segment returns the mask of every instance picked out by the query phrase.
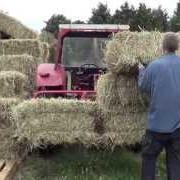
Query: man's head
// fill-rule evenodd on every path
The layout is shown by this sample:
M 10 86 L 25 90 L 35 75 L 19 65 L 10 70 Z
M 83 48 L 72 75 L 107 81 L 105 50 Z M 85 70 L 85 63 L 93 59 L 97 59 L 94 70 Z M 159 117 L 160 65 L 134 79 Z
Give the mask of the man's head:
M 163 47 L 163 52 L 166 53 L 175 53 L 176 49 L 177 51 L 179 47 L 179 41 L 178 37 L 175 33 L 171 32 L 169 32 L 164 35 L 163 44 L 162 43 Z

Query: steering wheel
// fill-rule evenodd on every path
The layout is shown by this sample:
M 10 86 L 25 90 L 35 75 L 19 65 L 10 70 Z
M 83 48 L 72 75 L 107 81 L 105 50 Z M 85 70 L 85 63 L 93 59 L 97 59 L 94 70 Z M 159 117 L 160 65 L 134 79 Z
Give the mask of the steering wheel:
M 91 63 L 87 64 L 84 64 L 79 67 L 82 68 L 93 68 L 94 67 L 95 68 L 99 68 L 96 64 L 92 64 Z

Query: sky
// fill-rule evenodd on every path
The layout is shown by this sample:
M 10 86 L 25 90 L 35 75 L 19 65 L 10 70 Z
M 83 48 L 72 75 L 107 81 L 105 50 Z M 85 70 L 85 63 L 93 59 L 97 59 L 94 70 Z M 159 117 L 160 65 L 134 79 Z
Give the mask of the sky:
M 40 31 L 45 25 L 44 21 L 46 21 L 54 14 L 62 14 L 73 21 L 78 19 L 79 20 L 87 21 L 91 14 L 93 8 L 96 8 L 99 2 L 106 3 L 110 9 L 112 14 L 116 9 L 117 9 L 126 1 L 128 2 L 135 7 L 138 7 L 139 3 L 144 3 L 149 7 L 154 8 L 158 8 L 158 6 L 161 6 L 164 10 L 165 8 L 171 17 L 173 13 L 179 0 L 0 0 L 0 9 L 19 20 L 27 26 L 37 31 Z

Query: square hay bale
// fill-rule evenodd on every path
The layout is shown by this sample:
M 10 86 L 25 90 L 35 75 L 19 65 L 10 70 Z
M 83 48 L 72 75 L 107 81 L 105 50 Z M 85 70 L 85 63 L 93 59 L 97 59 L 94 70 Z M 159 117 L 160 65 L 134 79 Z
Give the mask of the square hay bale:
M 134 145 L 137 143 L 141 143 L 142 138 L 145 132 L 147 113 L 145 112 L 139 112 L 137 113 L 122 113 L 124 114 L 116 113 L 104 113 L 104 119 L 105 133 L 103 134 L 101 138 L 102 144 L 103 144 L 108 147 L 122 146 L 129 145 Z
M 0 98 L 0 143 L 1 141 L 0 150 L 0 159 L 2 159 L 11 158 L 13 153 L 11 150 L 13 143 L 13 135 L 14 129 L 11 127 L 13 127 L 11 119 L 12 113 L 11 108 L 16 105 L 20 102 L 20 99 L 12 98 Z
M 121 73 L 122 74 L 132 74 L 137 73 L 137 65 L 140 61 L 144 63 L 148 63 L 154 59 L 162 55 L 162 52 L 160 48 L 160 44 L 162 40 L 163 34 L 159 32 L 132 32 L 126 31 L 124 32 L 120 32 L 115 35 L 112 40 L 107 43 L 107 46 L 105 52 L 105 61 L 110 71 L 117 74 Z
M 113 73 L 108 73 L 103 75 L 99 78 L 97 85 L 97 103 L 101 109 L 105 112 L 118 113 L 116 112 L 123 113 L 130 112 L 132 113 L 141 112 L 147 109 L 147 105 L 139 90 L 137 81 L 136 77 L 130 76 L 111 74 Z
M 23 39 L 34 39 L 38 37 L 38 34 L 24 25 L 20 22 L 14 18 L 1 12 L 0 13 L 0 31 L 8 35 L 12 38 Z
M 35 58 L 37 58 L 37 63 L 42 62 L 48 58 L 48 45 L 45 43 L 43 43 L 36 39 L 11 39 L 9 40 L 0 40 L 0 55 L 18 55 L 27 54 L 32 56 Z
M 42 58 L 43 62 L 48 62 L 49 56 L 49 52 L 50 48 L 48 44 L 44 42 L 41 43 L 42 53 Z
M 39 147 L 50 144 L 54 144 L 54 145 L 66 143 L 71 143 L 69 144 L 78 143 L 82 143 L 87 145 L 91 143 L 91 145 L 94 138 L 95 140 L 96 134 L 94 131 L 94 114 L 96 110 L 97 106 L 95 102 L 85 101 L 72 100 L 62 99 L 46 99 L 40 98 L 42 99 L 35 99 L 24 102 L 13 108 L 13 118 L 15 122 L 16 132 L 17 137 L 19 142 L 23 141 L 24 139 L 28 141 L 32 147 Z
M 55 38 L 54 34 L 47 31 L 42 31 L 40 35 L 39 36 L 39 40 L 43 42 L 48 43 L 48 60 L 49 62 L 53 62 L 53 61 L 55 58 L 55 53 L 56 49 L 55 51 L 55 46 L 58 40 Z
M 97 84 L 97 104 L 98 104 L 103 117 L 104 133 L 101 138 L 102 144 L 112 147 L 119 145 L 123 146 L 124 145 L 132 145 L 136 143 L 140 142 L 145 129 L 147 106 L 146 102 L 139 92 L 137 81 L 136 77 L 124 75 L 118 75 L 110 73 L 101 76 Z
M 19 72 L 15 71 L 0 71 L 0 96 L 3 97 L 25 97 L 27 95 L 25 91 L 27 84 L 27 76 Z
M 27 86 L 28 89 L 27 89 L 30 94 L 32 94 L 33 89 L 34 91 L 35 83 L 35 77 L 36 69 L 37 65 L 36 58 L 33 57 L 29 55 L 25 54 L 21 55 L 6 55 L 0 56 L 0 71 L 17 71 L 22 73 L 26 75 L 27 75 L 28 79 Z
M 31 72 L 31 75 L 36 69 L 37 64 L 35 60 L 32 56 L 25 54 L 21 54 L 23 55 L 4 55 L 0 56 L 0 71 L 18 71 L 29 76 Z
M 9 127 L 10 125 L 11 107 L 13 106 L 16 105 L 20 102 L 20 99 L 14 98 L 0 98 L 0 126 L 1 130 L 3 128 Z
M 162 42 L 164 34 L 156 31 L 152 31 L 154 32 L 142 32 L 139 34 L 138 45 L 138 50 L 137 59 L 142 62 L 146 64 L 147 64 L 158 58 L 163 55 L 162 46 Z
M 54 34 L 47 31 L 42 31 L 40 35 L 39 34 L 39 39 L 43 42 L 45 42 L 51 45 L 53 45 L 56 40 L 57 42 L 57 40 L 54 35 Z

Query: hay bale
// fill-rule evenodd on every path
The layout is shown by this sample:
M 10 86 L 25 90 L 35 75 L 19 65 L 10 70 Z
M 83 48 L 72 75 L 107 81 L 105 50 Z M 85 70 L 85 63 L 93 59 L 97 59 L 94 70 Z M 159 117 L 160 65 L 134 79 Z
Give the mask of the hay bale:
M 42 54 L 42 59 L 43 61 L 41 62 L 47 62 L 49 58 L 49 52 L 50 48 L 48 44 L 44 42 L 42 44 L 41 42 Z
M 27 91 L 31 94 L 34 89 L 35 85 L 35 76 L 37 64 L 36 59 L 31 56 L 24 54 L 22 55 L 8 55 L 0 56 L 0 71 L 17 71 L 22 73 L 26 75 L 27 75 L 28 79 L 27 86 Z
M 0 74 L 0 96 L 3 97 L 25 97 L 26 95 L 25 89 L 26 87 L 27 79 L 26 75 L 23 74 L 19 72 L 15 71 L 1 71 Z
M 20 99 L 12 98 L 0 98 L 0 140 L 1 144 L 0 149 L 0 159 L 11 158 L 13 153 L 11 150 L 13 143 L 13 132 L 14 132 L 11 119 L 11 115 L 12 113 L 11 108 L 16 105 L 20 102 Z
M 136 77 L 124 75 L 118 75 L 110 73 L 101 76 L 97 84 L 97 103 L 99 106 L 100 110 L 103 115 L 104 133 L 101 138 L 102 144 L 113 147 L 117 145 L 127 145 L 134 144 L 140 141 L 145 129 L 146 114 L 147 110 L 147 106 L 139 91 Z
M 177 53 L 180 57 L 180 32 L 177 32 L 177 35 L 179 39 L 179 49 L 178 49 Z
M 115 35 L 112 39 L 112 40 L 108 42 L 105 51 L 105 61 L 109 69 L 112 73 L 119 74 L 136 74 L 137 72 L 137 64 L 140 62 L 146 64 L 148 64 L 159 57 L 163 55 L 162 47 L 161 47 L 164 34 L 156 31 L 148 32 L 145 31 L 141 32 L 132 32 L 126 31 L 124 32 L 120 32 Z M 178 51 L 177 50 L 177 55 L 180 55 L 180 47 Z M 177 35 L 180 40 L 180 34 L 178 31 Z
M 116 34 L 111 41 L 108 42 L 106 47 L 105 54 L 105 61 L 110 71 L 111 71 L 114 73 L 129 73 L 133 68 L 137 66 L 137 60 L 134 56 L 134 54 L 136 51 L 133 46 L 134 42 L 136 42 L 138 38 L 138 33 L 136 32 L 122 32 Z
M 25 139 L 29 141 L 33 147 L 40 147 L 41 145 L 54 144 L 54 145 L 66 143 L 70 143 L 70 144 L 78 142 L 88 144 L 87 141 L 92 143 L 91 141 L 94 137 L 94 127 L 93 123 L 94 119 L 94 113 L 96 109 L 96 103 L 87 101 L 83 101 L 62 99 L 34 99 L 36 100 L 31 100 L 23 102 L 13 109 L 13 115 L 16 126 L 16 133 L 18 137 L 20 142 Z
M 0 55 L 18 55 L 27 54 L 31 55 L 35 57 L 41 57 L 42 55 L 42 50 L 40 41 L 32 39 L 13 39 L 9 40 L 0 40 Z
M 12 17 L 7 15 L 2 12 L 0 12 L 0 31 L 6 34 L 11 36 L 11 38 L 26 39 L 34 39 L 38 37 L 38 34 L 22 24 L 22 23 Z
M 145 132 L 146 120 L 147 113 L 146 112 L 132 113 L 126 112 L 128 113 L 119 114 L 121 113 L 105 113 L 104 116 L 104 120 L 105 132 L 102 136 L 101 138 L 102 144 L 106 145 L 108 147 L 122 146 L 129 145 L 133 145 L 137 143 L 141 143 L 142 138 Z
M 39 36 L 40 41 L 45 42 L 51 45 L 55 43 L 54 42 L 56 41 L 55 35 L 54 37 L 54 34 L 47 31 L 42 31 L 40 35 Z
M 43 31 L 39 36 L 39 39 L 43 42 L 44 42 L 48 43 L 49 47 L 48 46 L 49 50 L 49 54 L 48 59 L 49 62 L 53 62 L 53 61 L 55 58 L 55 44 L 57 43 L 57 39 L 55 38 L 54 34 L 51 33 L 47 31 Z
M 105 112 L 118 113 L 116 112 L 122 113 L 126 113 L 127 111 L 133 113 L 138 112 L 142 112 L 142 110 L 146 109 L 146 105 L 139 91 L 138 85 L 136 77 L 122 75 L 118 75 L 110 73 L 101 76 L 98 81 L 97 86 L 97 102 L 100 108 Z
M 117 74 L 121 73 L 122 74 L 133 74 L 137 73 L 137 65 L 140 61 L 144 63 L 147 63 L 158 57 L 162 55 L 162 53 L 159 47 L 160 43 L 162 39 L 162 34 L 159 32 L 134 32 L 124 31 L 126 32 L 121 32 L 116 34 L 111 41 L 108 42 L 106 47 L 105 54 L 105 61 L 110 71 Z
M 18 71 L 29 76 L 30 76 L 31 73 L 35 71 L 37 65 L 34 58 L 32 56 L 25 54 L 21 55 L 6 55 L 0 56 L 0 71 Z
M 48 56 L 48 52 L 44 53 L 44 43 L 42 46 L 42 42 L 38 41 L 40 40 L 32 39 L 13 39 L 9 40 L 0 40 L 0 55 L 18 55 L 27 54 L 33 56 L 35 58 L 40 58 L 42 62 L 42 58 L 46 59 L 49 58 L 44 56 Z M 37 62 L 39 62 L 38 59 Z
M 1 130 L 3 128 L 9 127 L 10 125 L 11 107 L 13 106 L 16 105 L 20 102 L 20 99 L 14 98 L 0 98 L 0 126 Z

